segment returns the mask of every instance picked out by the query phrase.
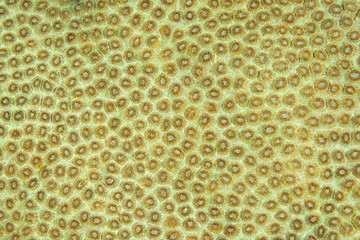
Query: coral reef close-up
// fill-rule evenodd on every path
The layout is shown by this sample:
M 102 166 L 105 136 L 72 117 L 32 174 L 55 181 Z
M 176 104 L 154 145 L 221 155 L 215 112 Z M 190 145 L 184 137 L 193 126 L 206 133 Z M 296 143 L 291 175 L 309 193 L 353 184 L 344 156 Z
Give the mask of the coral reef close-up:
M 109 240 L 113 239 L 130 240 L 321 240 L 360 240 L 360 1 L 356 0 L 0 0 L 0 239 L 9 240 Z

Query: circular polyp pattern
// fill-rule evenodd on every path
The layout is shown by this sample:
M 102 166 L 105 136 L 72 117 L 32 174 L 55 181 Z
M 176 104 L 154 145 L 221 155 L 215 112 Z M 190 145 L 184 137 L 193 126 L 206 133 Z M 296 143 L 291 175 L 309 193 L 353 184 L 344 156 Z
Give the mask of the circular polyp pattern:
M 332 0 L 208 0 L 141 0 L 134 4 L 128 0 L 107 0 L 91 1 L 5 0 L 0 3 L 1 34 L 0 41 L 0 144 L 0 195 L 5 196 L 0 214 L 3 230 L 0 234 L 4 239 L 40 238 L 63 239 L 220 239 L 353 239 L 360 234 L 360 219 L 357 213 L 360 189 L 356 181 L 360 178 L 359 151 L 360 136 L 359 91 L 360 72 L 359 41 L 359 3 L 350 0 L 342 3 Z

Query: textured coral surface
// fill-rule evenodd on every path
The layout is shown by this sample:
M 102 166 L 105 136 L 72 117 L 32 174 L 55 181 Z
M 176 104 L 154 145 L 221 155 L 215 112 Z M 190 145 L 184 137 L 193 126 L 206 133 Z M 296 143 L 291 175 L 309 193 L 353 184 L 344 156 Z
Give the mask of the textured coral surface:
M 360 239 L 360 70 L 360 23 L 359 2 L 350 0 L 91 0 L 0 0 L 0 239 L 72 239 L 156 239 L 213 240 L 236 239 L 273 240 Z

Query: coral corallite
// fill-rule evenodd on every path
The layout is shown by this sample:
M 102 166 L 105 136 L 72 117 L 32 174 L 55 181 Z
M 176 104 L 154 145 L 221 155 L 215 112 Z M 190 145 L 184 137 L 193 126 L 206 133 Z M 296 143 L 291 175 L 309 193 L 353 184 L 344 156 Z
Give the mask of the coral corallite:
M 19 240 L 63 239 L 68 240 L 98 239 L 221 240 L 303 240 L 329 239 L 336 240 L 360 240 L 360 1 L 354 0 L 0 0 L 0 239 Z

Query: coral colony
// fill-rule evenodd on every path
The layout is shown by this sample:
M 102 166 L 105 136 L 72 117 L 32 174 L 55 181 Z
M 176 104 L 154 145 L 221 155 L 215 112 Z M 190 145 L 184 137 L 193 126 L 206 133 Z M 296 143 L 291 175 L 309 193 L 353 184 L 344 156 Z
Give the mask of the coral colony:
M 360 2 L 356 0 L 0 0 L 0 240 L 93 240 L 97 239 L 146 240 L 150 239 L 167 240 L 360 240 Z

